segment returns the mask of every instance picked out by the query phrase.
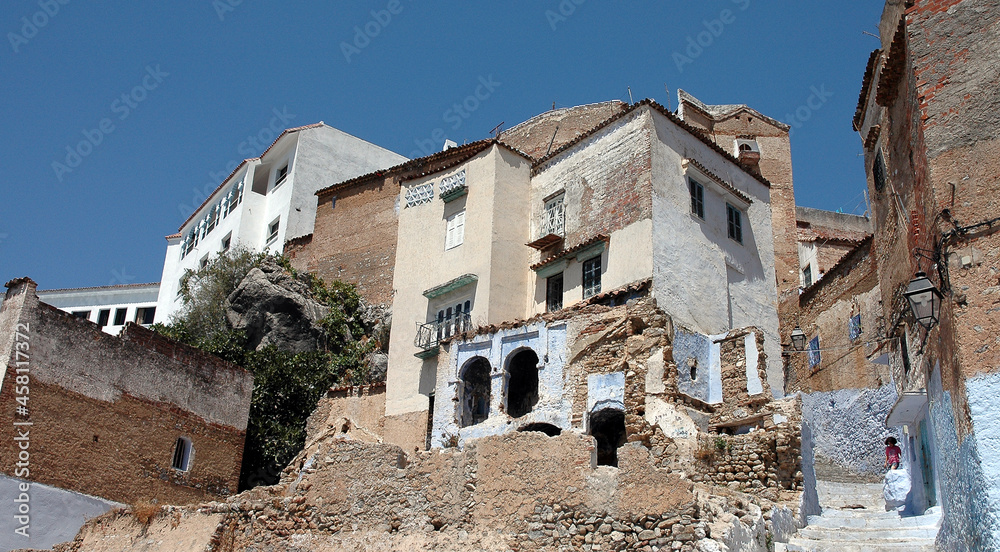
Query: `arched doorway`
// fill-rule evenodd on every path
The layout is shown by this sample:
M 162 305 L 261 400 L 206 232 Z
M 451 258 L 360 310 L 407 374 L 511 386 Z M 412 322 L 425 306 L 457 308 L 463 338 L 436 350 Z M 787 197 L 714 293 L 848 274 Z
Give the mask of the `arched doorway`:
M 530 349 L 523 349 L 509 358 L 507 369 L 508 373 L 507 390 L 507 411 L 510 416 L 517 418 L 531 412 L 538 401 L 538 355 Z
M 597 465 L 618 466 L 617 449 L 625 443 L 626 438 L 625 417 L 623 411 L 616 409 L 606 408 L 591 414 L 590 423 L 590 433 L 597 442 Z
M 475 357 L 466 363 L 461 373 L 459 423 L 460 427 L 466 427 L 480 423 L 486 420 L 489 415 L 491 399 L 491 367 L 488 360 L 482 357 Z

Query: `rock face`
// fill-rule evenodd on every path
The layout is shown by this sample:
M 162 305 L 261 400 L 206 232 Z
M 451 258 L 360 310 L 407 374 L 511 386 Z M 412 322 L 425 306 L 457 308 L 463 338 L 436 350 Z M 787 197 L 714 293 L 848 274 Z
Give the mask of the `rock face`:
M 280 350 L 296 353 L 312 351 L 323 348 L 326 344 L 326 333 L 319 323 L 331 309 L 312 298 L 307 284 L 296 279 L 277 263 L 269 259 L 263 262 L 259 268 L 252 269 L 225 301 L 227 319 L 234 328 L 246 332 L 250 346 L 259 350 L 271 344 Z

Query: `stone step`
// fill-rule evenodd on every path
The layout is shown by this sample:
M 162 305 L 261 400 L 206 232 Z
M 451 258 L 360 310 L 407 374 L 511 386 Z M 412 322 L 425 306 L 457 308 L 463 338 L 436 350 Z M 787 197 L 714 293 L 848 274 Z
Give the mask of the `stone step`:
M 934 539 L 925 539 L 907 540 L 898 542 L 882 541 L 863 542 L 839 540 L 815 540 L 792 538 L 790 543 L 775 543 L 775 552 L 935 552 Z
M 888 528 L 832 528 L 808 526 L 800 530 L 795 534 L 796 538 L 815 540 L 869 541 L 885 540 L 898 540 L 911 539 L 915 540 L 926 539 L 934 539 L 939 531 L 935 525 L 921 527 L 899 528 L 892 527 Z
M 808 516 L 808 527 L 826 528 L 833 529 L 841 528 L 855 530 L 865 529 L 920 528 L 936 528 L 940 520 L 940 515 L 930 515 L 906 517 L 900 517 L 893 512 L 891 516 L 839 516 L 835 515 L 813 516 Z

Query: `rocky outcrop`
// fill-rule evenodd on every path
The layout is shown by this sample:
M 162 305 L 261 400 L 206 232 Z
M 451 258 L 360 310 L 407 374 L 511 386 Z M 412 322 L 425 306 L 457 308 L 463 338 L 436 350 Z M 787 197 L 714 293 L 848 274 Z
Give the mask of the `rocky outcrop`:
M 319 323 L 330 312 L 330 308 L 313 298 L 308 284 L 294 277 L 282 267 L 271 259 L 267 259 L 257 268 L 252 269 L 225 301 L 226 316 L 233 328 L 246 332 L 249 346 L 259 350 L 271 344 L 280 350 L 296 353 L 318 350 L 326 346 L 327 334 Z

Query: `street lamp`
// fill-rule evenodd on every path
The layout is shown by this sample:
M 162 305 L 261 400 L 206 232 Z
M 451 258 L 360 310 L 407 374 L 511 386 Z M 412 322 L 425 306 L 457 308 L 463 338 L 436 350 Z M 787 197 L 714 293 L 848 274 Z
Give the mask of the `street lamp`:
M 791 334 L 791 339 L 793 348 L 797 351 L 804 351 L 807 340 L 807 337 L 801 328 L 797 325 L 794 329 Z
M 939 317 L 942 295 L 940 291 L 931 283 L 924 272 L 920 271 L 916 273 L 903 294 L 907 299 L 916 321 L 929 330 L 939 321 Z

